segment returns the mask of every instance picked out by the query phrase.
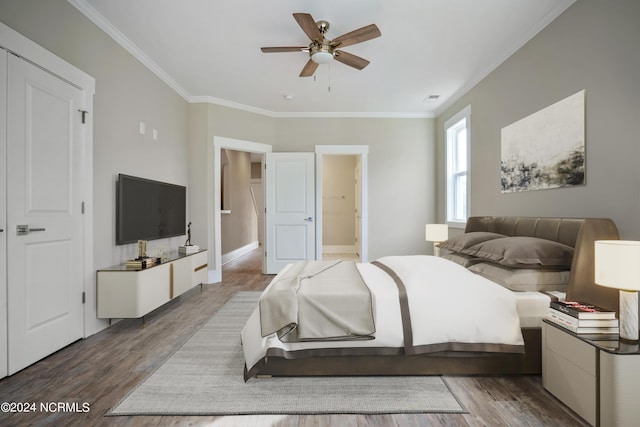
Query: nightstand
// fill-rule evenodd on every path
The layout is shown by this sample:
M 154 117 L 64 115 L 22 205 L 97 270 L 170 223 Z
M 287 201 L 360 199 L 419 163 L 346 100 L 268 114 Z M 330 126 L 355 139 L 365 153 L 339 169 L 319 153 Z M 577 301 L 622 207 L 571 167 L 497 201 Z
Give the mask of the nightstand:
M 640 409 L 637 404 L 640 393 L 640 345 L 626 343 L 617 339 L 618 336 L 578 335 L 544 320 L 542 330 L 542 379 L 544 388 L 550 392 L 593 426 L 637 426 L 640 419 Z

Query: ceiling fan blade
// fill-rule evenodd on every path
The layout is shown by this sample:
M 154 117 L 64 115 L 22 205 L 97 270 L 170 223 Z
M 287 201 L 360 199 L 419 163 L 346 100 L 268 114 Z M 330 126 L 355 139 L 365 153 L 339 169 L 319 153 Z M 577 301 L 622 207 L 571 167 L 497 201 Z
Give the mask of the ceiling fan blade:
M 308 46 L 296 47 L 292 46 L 290 47 L 262 47 L 261 50 L 262 52 L 267 53 L 290 52 L 307 51 L 309 50 Z
M 299 25 L 308 37 L 312 40 L 323 40 L 323 36 L 317 25 L 315 21 L 311 15 L 306 13 L 294 13 L 293 15 Z
M 381 32 L 375 24 L 371 24 L 361 28 L 345 34 L 332 40 L 331 45 L 335 47 L 344 47 L 363 42 L 371 39 L 376 38 L 381 36 Z
M 300 74 L 300 77 L 308 77 L 313 76 L 313 75 L 318 67 L 319 64 L 309 59 Z
M 339 50 L 334 51 L 334 58 L 338 61 L 346 65 L 350 66 L 359 70 L 361 70 L 367 66 L 371 62 L 361 57 Z

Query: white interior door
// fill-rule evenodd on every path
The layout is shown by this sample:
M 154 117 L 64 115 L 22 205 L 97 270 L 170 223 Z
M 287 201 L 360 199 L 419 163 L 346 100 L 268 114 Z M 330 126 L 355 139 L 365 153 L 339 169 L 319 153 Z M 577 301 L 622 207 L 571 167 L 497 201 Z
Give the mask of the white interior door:
M 81 113 L 82 90 L 17 57 L 8 55 L 7 165 L 7 187 L 8 291 L 8 371 L 12 374 L 80 338 L 83 334 L 82 275 L 83 256 L 82 185 L 83 179 Z
M 315 186 L 314 153 L 266 153 L 266 186 L 265 190 L 266 220 L 266 274 L 274 274 L 280 271 L 286 264 L 303 260 L 315 260 Z

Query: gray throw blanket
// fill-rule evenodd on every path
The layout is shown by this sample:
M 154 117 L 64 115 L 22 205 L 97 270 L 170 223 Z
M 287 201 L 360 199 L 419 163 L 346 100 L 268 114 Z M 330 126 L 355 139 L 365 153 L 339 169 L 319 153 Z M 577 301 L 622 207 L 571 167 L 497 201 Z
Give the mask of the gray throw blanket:
M 287 342 L 370 339 L 374 338 L 375 330 L 372 295 L 370 291 L 362 279 L 354 261 L 303 261 L 292 265 L 262 296 L 259 302 L 262 337 L 276 332 L 281 340 Z

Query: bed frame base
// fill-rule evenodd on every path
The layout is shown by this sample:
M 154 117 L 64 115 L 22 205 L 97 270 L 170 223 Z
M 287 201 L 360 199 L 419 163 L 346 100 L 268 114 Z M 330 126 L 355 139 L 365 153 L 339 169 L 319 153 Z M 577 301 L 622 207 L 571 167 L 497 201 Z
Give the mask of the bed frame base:
M 264 366 L 260 370 L 259 375 L 284 376 L 351 376 L 394 375 L 402 376 L 413 375 L 489 375 L 528 374 L 537 375 L 541 373 L 541 328 L 523 328 L 522 332 L 525 340 L 525 354 L 500 354 L 488 356 L 462 356 L 458 357 L 421 355 L 399 356 L 345 356 L 311 357 L 288 359 L 281 357 L 269 357 Z

